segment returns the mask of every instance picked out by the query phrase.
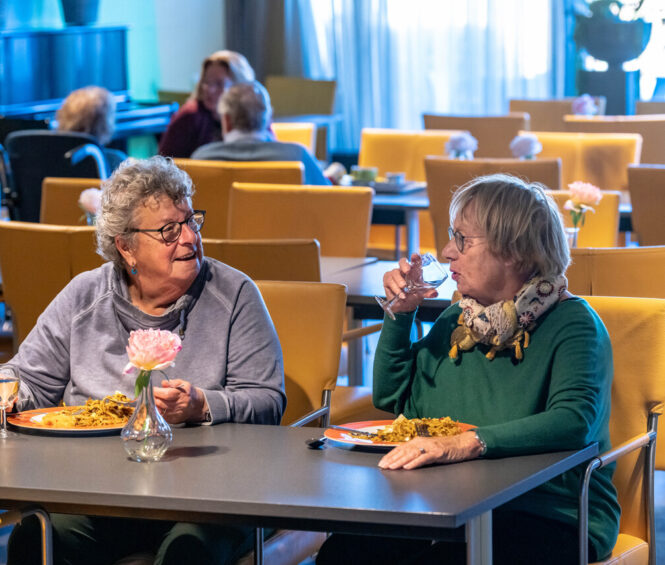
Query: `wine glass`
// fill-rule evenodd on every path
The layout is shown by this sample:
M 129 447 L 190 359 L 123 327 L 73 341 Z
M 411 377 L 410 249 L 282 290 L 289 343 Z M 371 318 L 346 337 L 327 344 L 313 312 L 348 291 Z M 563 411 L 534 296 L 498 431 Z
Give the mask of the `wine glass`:
M 20 383 L 19 373 L 12 368 L 4 367 L 0 373 L 0 406 L 1 418 L 0 439 L 6 438 L 10 435 L 7 431 L 6 410 L 11 407 L 18 395 Z
M 448 277 L 448 274 L 443 267 L 431 253 L 420 254 L 421 264 L 421 268 L 413 268 L 406 274 L 405 279 L 407 283 L 402 292 L 411 293 L 419 290 L 434 289 L 441 285 Z M 393 305 L 399 298 L 398 294 L 390 300 L 377 296 L 375 298 L 383 310 L 394 320 L 395 316 L 391 309 Z

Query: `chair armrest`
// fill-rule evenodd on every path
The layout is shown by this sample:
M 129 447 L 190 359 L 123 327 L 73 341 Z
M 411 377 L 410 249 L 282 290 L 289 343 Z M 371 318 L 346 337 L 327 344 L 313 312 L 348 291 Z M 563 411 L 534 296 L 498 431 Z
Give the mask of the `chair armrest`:
M 309 423 L 326 415 L 329 414 L 330 410 L 329 406 L 322 406 L 322 407 L 312 411 L 307 414 L 301 418 L 289 425 L 289 427 L 301 427 L 305 424 Z
M 592 474 L 595 470 L 607 465 L 632 452 L 645 447 L 647 448 L 647 454 L 645 458 L 644 479 L 646 483 L 645 490 L 647 494 L 647 521 L 649 536 L 649 545 L 650 563 L 655 563 L 655 543 L 653 493 L 653 478 L 655 462 L 655 443 L 657 436 L 658 417 L 663 413 L 664 403 L 659 403 L 649 408 L 647 432 L 637 435 L 592 459 L 587 465 L 585 472 L 581 479 L 578 506 L 579 560 L 580 565 L 588 565 L 588 502 L 589 484 Z
M 106 160 L 100 148 L 91 143 L 86 143 L 68 151 L 65 153 L 65 157 L 70 159 L 73 165 L 77 164 L 85 158 L 89 156 L 93 158 L 96 163 L 100 179 L 104 180 L 108 178 L 109 174 Z
M 348 341 L 360 338 L 370 334 L 381 330 L 384 323 L 378 323 L 372 325 L 354 329 L 345 331 L 342 336 L 342 341 Z

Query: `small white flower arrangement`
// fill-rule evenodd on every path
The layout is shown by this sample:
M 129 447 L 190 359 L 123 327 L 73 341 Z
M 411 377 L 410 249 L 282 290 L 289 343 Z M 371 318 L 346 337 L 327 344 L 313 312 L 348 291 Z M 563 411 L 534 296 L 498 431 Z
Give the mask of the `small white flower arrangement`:
M 536 155 L 542 151 L 542 145 L 539 141 L 536 135 L 530 133 L 518 135 L 510 142 L 510 150 L 515 158 L 526 159 L 534 159 Z
M 473 159 L 473 153 L 478 149 L 478 141 L 467 131 L 453 134 L 445 144 L 445 151 L 452 159 Z

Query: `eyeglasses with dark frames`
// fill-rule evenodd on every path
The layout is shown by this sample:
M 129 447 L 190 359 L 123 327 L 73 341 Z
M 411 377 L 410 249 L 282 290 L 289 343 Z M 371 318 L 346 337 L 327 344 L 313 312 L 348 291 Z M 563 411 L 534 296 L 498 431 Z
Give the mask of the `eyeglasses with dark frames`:
M 448 232 L 449 238 L 450 240 L 454 239 L 457 248 L 460 253 L 464 253 L 465 243 L 465 239 L 474 239 L 483 238 L 486 236 L 467 236 L 463 235 L 458 231 L 454 231 L 452 227 L 448 227 Z
M 135 228 L 127 230 L 130 232 L 159 232 L 162 238 L 165 243 L 172 243 L 178 240 L 182 232 L 182 228 L 183 224 L 187 224 L 194 233 L 198 233 L 201 229 L 204 223 L 206 211 L 204 210 L 194 210 L 193 213 L 184 220 L 180 222 L 170 222 L 158 229 L 139 229 Z

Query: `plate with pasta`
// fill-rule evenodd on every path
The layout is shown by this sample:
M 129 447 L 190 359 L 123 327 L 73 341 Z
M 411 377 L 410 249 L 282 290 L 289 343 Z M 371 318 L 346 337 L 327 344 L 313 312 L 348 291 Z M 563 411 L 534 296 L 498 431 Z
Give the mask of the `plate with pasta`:
M 336 429 L 326 429 L 324 435 L 332 445 L 347 449 L 357 449 L 373 451 L 387 451 L 400 444 L 417 436 L 417 428 L 426 429 L 431 437 L 453 436 L 477 427 L 473 425 L 456 421 L 448 417 L 438 418 L 427 418 L 409 419 L 401 415 L 396 420 L 378 420 L 355 422 L 346 424 L 342 427 L 369 433 L 374 435 L 370 437 L 348 431 Z
M 8 423 L 19 431 L 42 434 L 75 436 L 86 435 L 111 435 L 118 434 L 127 422 L 133 412 L 133 407 L 123 403 L 131 400 L 119 393 L 97 400 L 89 399 L 83 406 L 60 406 L 30 410 L 8 415 L 7 419 Z

